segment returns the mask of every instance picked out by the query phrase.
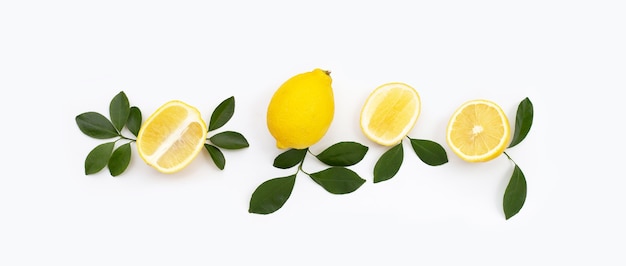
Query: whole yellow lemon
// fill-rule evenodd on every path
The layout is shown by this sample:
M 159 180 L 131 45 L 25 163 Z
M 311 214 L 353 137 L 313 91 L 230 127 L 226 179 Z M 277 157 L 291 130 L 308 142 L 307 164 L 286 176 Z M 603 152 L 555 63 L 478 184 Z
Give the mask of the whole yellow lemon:
M 333 91 L 331 86 L 332 80 L 330 76 L 330 72 L 320 69 L 314 69 L 313 71 L 302 73 L 294 76 L 289 79 L 280 86 L 271 99 L 267 112 L 267 125 L 270 132 L 276 140 L 277 147 L 281 149 L 289 148 L 302 149 L 309 147 L 319 141 L 326 133 L 332 121 L 334 114 L 334 100 Z

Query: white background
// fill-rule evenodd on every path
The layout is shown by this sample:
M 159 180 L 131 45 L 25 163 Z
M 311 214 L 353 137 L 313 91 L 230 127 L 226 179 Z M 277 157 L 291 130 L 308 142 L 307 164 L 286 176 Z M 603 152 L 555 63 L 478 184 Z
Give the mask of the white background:
M 618 93 L 626 88 L 626 7 L 619 1 L 372 1 L 266 1 L 3 1 L 0 5 L 0 71 L 3 171 L 0 180 L 0 265 L 376 265 L 624 265 L 625 240 L 623 152 L 623 100 Z M 121 90 L 143 111 L 144 119 L 164 102 L 178 98 L 199 108 L 206 120 L 218 102 L 235 95 L 236 113 L 223 130 L 237 130 L 249 138 L 250 148 L 226 152 L 226 170 L 217 170 L 204 150 L 189 167 L 173 175 L 160 174 L 142 162 L 133 146 L 132 162 L 123 176 L 111 177 L 106 169 L 96 175 L 84 176 L 83 161 L 88 152 L 103 141 L 83 136 L 73 119 L 82 112 L 93 111 L 107 114 L 110 99 Z M 363 161 L 351 168 L 368 181 L 354 194 L 330 195 L 305 175 L 298 175 L 293 193 L 283 209 L 266 216 L 247 213 L 251 192 L 266 179 L 294 174 L 294 169 L 282 170 L 271 167 L 274 157 L 280 153 L 265 126 L 265 111 L 272 93 L 289 77 L 318 67 L 331 70 L 337 110 L 328 134 L 310 150 L 318 152 L 338 141 L 355 140 L 371 148 Z M 468 100 L 482 98 L 498 102 L 514 122 L 517 103 L 528 96 L 535 106 L 535 120 L 529 135 L 521 144 L 507 151 L 524 172 L 529 186 L 526 203 L 519 214 L 507 221 L 502 211 L 502 195 L 514 166 L 503 156 L 483 164 L 464 163 L 445 145 L 445 126 L 456 107 Z M 415 86 L 422 98 L 422 114 L 409 136 L 437 141 L 447 149 L 450 162 L 437 168 L 422 164 L 405 141 L 404 163 L 397 176 L 383 183 L 372 183 L 372 167 L 385 149 L 365 139 L 358 126 L 359 110 L 371 90 L 393 80 Z M 323 169 L 310 155 L 303 166 L 310 171 Z

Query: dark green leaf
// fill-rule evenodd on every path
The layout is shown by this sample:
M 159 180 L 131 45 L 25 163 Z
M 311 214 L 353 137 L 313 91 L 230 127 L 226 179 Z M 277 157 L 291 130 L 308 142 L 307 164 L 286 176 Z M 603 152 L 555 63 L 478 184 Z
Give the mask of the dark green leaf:
M 113 151 L 108 163 L 108 167 L 111 175 L 113 176 L 117 176 L 123 173 L 127 168 L 130 162 L 131 158 L 131 147 L 130 142 L 122 145 Z
M 209 144 L 205 144 L 204 146 L 210 155 L 213 161 L 217 167 L 221 170 L 223 170 L 225 166 L 225 158 L 223 154 L 219 148 Z
M 226 131 L 217 134 L 213 136 L 209 139 L 215 146 L 226 149 L 240 149 L 244 148 L 249 147 L 249 145 L 245 137 L 241 134 L 237 132 L 231 131 Z
M 317 183 L 330 193 L 337 194 L 345 194 L 350 193 L 358 189 L 365 181 L 364 179 L 360 178 L 360 176 L 351 170 L 343 167 L 332 167 L 316 173 L 310 174 L 310 177 Z
M 129 130 L 133 135 L 137 136 L 142 124 L 142 115 L 140 110 L 138 107 L 132 106 L 134 107 L 131 107 L 126 125 Z
M 416 154 L 422 161 L 428 165 L 432 166 L 436 166 L 444 164 L 448 162 L 447 154 L 444 148 L 439 144 L 433 141 L 428 140 L 416 139 L 410 139 L 411 144 L 413 149 Z
M 519 167 L 515 164 L 515 168 L 505 191 L 503 202 L 503 207 L 505 215 L 507 220 L 515 215 L 520 211 L 524 204 L 526 198 L 527 190 L 527 186 L 525 178 L 523 173 Z
M 403 151 L 402 142 L 401 142 L 387 151 L 380 157 L 375 166 L 374 171 L 374 178 L 373 182 L 376 183 L 388 180 L 395 176 L 399 170 L 403 160 Z
M 78 126 L 81 131 L 85 134 L 91 137 L 99 139 L 107 139 L 119 136 L 118 132 L 111 122 L 104 116 L 96 112 L 87 112 L 79 115 L 75 119 Z
M 86 158 L 84 166 L 85 166 L 85 174 L 88 175 L 96 173 L 103 169 L 107 165 L 113 151 L 115 143 L 113 142 L 108 142 L 99 145 L 90 151 Z
M 224 125 L 230 120 L 234 113 L 235 106 L 235 102 L 234 95 L 220 103 L 212 113 L 208 129 L 210 131 L 220 128 Z
M 286 151 L 277 156 L 274 161 L 273 166 L 282 169 L 287 169 L 293 167 L 301 162 L 304 158 L 306 154 L 307 150 L 308 149 L 290 149 Z
M 121 131 L 128 119 L 130 108 L 129 101 L 125 93 L 122 91 L 115 96 L 111 101 L 109 107 L 110 117 L 113 124 L 118 131 Z
M 328 165 L 333 166 L 348 166 L 353 165 L 361 161 L 364 157 L 368 150 L 368 147 L 356 142 L 340 142 L 331 146 L 323 151 L 323 152 L 316 156 L 319 160 Z
M 265 214 L 269 214 L 275 212 L 283 206 L 289 198 L 294 186 L 296 176 L 295 174 L 290 176 L 271 179 L 264 182 L 253 192 L 250 202 L 249 211 L 250 213 Z
M 518 144 L 526 137 L 529 132 L 532 125 L 534 113 L 532 103 L 527 96 L 519 105 L 517 111 L 515 125 L 514 134 L 511 142 L 508 148 L 512 148 Z

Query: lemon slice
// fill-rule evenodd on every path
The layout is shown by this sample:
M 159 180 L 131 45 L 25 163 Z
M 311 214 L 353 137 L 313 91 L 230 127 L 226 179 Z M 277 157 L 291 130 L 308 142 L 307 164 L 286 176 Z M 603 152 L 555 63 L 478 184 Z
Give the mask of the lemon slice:
M 462 159 L 469 162 L 483 162 L 491 160 L 501 154 L 504 150 L 510 139 L 510 125 L 506 115 L 500 107 L 494 102 L 480 99 L 468 101 L 458 108 L 452 116 L 447 127 L 447 142 L 451 149 Z
M 362 132 L 371 140 L 381 145 L 387 146 L 391 146 L 400 142 L 414 126 L 420 113 L 421 107 L 421 103 L 419 95 L 416 90 L 404 83 L 387 83 L 376 88 L 368 97 L 361 111 L 360 124 Z
M 138 134 L 136 143 L 140 157 L 149 165 L 163 173 L 173 173 L 181 170 L 191 162 L 198 154 L 206 142 L 207 128 L 206 124 L 202 118 L 200 112 L 194 107 L 180 101 L 175 100 L 166 103 L 157 109 L 146 121 L 142 126 Z

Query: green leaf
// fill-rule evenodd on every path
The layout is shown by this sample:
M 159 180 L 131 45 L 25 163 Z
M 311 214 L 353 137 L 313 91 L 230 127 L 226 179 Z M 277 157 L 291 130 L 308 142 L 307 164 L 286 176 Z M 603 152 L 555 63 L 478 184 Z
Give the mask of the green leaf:
M 88 175 L 96 173 L 106 167 L 113 151 L 114 146 L 115 142 L 109 142 L 98 145 L 90 151 L 85 160 L 85 174 Z
M 287 169 L 293 167 L 303 161 L 307 151 L 307 149 L 290 149 L 286 151 L 277 156 L 274 161 L 273 166 L 282 169 Z
M 266 181 L 259 186 L 253 193 L 250 201 L 249 210 L 250 213 L 265 214 L 269 214 L 275 212 L 283 206 L 289 198 L 294 186 L 296 176 L 295 174 L 290 176 L 271 179 Z
M 209 139 L 215 146 L 226 149 L 240 149 L 244 148 L 249 147 L 249 145 L 245 137 L 241 134 L 237 132 L 231 131 L 226 131 L 217 134 L 213 136 Z
M 130 143 L 126 143 L 114 150 L 108 162 L 108 166 L 111 176 L 117 176 L 123 173 L 127 168 L 130 162 L 131 158 L 131 147 Z
M 226 124 L 230 120 L 234 113 L 235 106 L 235 102 L 234 95 L 219 104 L 213 112 L 211 116 L 209 125 L 208 130 L 211 131 L 219 128 Z
M 376 183 L 388 180 L 395 176 L 399 170 L 403 160 L 403 151 L 402 142 L 401 142 L 387 151 L 380 157 L 375 166 L 374 171 L 374 178 L 373 182 Z
M 524 100 L 522 100 L 518 107 L 516 117 L 514 133 L 512 140 L 508 148 L 512 148 L 518 144 L 526 137 L 529 132 L 532 125 L 534 113 L 532 103 L 527 96 Z
M 422 161 L 428 165 L 432 166 L 436 166 L 444 164 L 448 162 L 447 154 L 444 148 L 439 144 L 433 141 L 420 139 L 413 139 L 409 138 L 413 149 L 416 154 Z
M 320 161 L 330 166 L 350 166 L 355 164 L 361 161 L 364 157 L 368 150 L 368 147 L 356 142 L 340 142 L 333 145 L 326 149 L 316 156 Z
M 220 149 L 214 146 L 209 144 L 204 144 L 206 150 L 207 150 L 216 166 L 222 171 L 225 167 L 225 158 L 223 154 Z
M 88 136 L 99 139 L 106 139 L 113 138 L 119 136 L 118 132 L 111 122 L 104 116 L 96 112 L 88 112 L 78 115 L 75 119 L 77 124 L 79 128 L 82 132 Z
M 343 167 L 332 167 L 316 173 L 313 173 L 309 175 L 313 180 L 321 186 L 327 191 L 333 194 L 345 194 L 350 193 L 358 189 L 366 181 L 357 174 L 351 170 Z
M 134 106 L 130 108 L 128 119 L 126 125 L 129 130 L 133 135 L 137 136 L 142 124 L 142 116 L 141 112 L 139 108 L 135 106 Z
M 527 190 L 527 186 L 524 174 L 516 164 L 513 173 L 505 191 L 503 202 L 503 207 L 505 215 L 507 220 L 515 215 L 520 211 L 524 204 L 526 198 Z
M 113 124 L 118 131 L 121 131 L 128 119 L 130 108 L 129 101 L 125 93 L 122 91 L 115 96 L 111 101 L 109 107 L 110 117 Z

